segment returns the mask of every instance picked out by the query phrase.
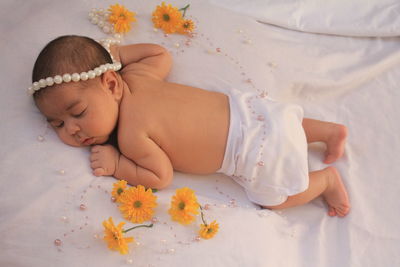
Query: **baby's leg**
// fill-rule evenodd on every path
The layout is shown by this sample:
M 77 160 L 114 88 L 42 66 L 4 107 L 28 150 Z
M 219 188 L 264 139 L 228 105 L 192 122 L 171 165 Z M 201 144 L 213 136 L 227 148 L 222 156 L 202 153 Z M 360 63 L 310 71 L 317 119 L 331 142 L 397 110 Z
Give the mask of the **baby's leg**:
M 344 125 L 333 123 L 310 119 L 304 118 L 302 123 L 306 136 L 308 143 L 317 142 L 324 142 L 327 146 L 327 150 L 325 158 L 324 163 L 328 164 L 332 163 L 342 156 L 344 152 L 344 148 L 347 136 L 347 129 Z
M 288 198 L 284 203 L 276 206 L 264 206 L 264 208 L 273 209 L 283 209 L 305 204 L 319 196 L 322 195 L 328 205 L 329 209 L 328 215 L 335 216 L 337 215 L 341 217 L 345 216 L 350 210 L 350 205 L 347 192 L 342 182 L 340 175 L 334 167 L 328 167 L 322 170 L 311 172 L 309 182 L 309 188 L 305 191 L 296 195 L 290 196 Z

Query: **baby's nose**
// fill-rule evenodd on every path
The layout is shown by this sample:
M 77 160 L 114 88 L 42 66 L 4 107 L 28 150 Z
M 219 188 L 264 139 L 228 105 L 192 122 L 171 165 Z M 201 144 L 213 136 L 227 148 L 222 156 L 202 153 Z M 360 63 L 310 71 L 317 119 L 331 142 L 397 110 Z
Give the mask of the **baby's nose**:
M 76 123 L 70 122 L 69 123 L 68 122 L 66 126 L 67 130 L 67 133 L 71 135 L 75 135 L 78 131 L 79 133 L 80 128 Z

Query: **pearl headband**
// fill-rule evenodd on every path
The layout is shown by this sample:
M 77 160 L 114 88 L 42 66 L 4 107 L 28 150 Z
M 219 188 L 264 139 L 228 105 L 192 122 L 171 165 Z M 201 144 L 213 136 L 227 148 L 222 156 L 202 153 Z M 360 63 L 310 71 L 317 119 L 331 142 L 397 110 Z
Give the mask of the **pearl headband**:
M 48 77 L 32 83 L 32 87 L 31 85 L 28 89 L 28 94 L 32 95 L 37 91 L 46 87 L 51 86 L 55 84 L 67 83 L 71 81 L 76 82 L 81 81 L 85 81 L 89 79 L 93 79 L 101 75 L 109 70 L 117 71 L 121 69 L 123 65 L 119 62 L 115 62 L 110 52 L 110 45 L 112 44 L 119 43 L 119 40 L 106 39 L 100 41 L 100 42 L 108 52 L 109 52 L 114 63 L 111 64 L 109 63 L 101 65 L 100 66 L 86 72 L 76 73 L 71 74 L 67 73 L 62 75 L 57 75 L 53 77 Z

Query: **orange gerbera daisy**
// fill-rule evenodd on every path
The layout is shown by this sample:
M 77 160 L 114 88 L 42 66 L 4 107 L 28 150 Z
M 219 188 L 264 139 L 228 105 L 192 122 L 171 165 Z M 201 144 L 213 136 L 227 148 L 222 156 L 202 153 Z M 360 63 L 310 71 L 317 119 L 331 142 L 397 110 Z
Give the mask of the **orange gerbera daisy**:
M 172 198 L 171 202 L 171 206 L 169 210 L 169 214 L 171 215 L 172 219 L 184 225 L 189 224 L 195 219 L 194 215 L 198 214 L 199 205 L 196 197 L 193 190 L 186 187 L 176 190 L 176 194 Z
M 109 11 L 111 12 L 108 19 L 110 23 L 114 25 L 114 28 L 115 32 L 120 33 L 125 33 L 131 30 L 131 22 L 137 21 L 136 20 L 135 16 L 136 14 L 135 13 L 130 11 L 123 6 L 124 5 L 114 4 L 116 5 L 111 5 L 108 10 Z
M 130 221 L 134 223 L 141 223 L 151 219 L 154 213 L 154 209 L 157 205 L 156 200 L 157 197 L 153 195 L 151 188 L 146 190 L 144 186 L 139 185 L 136 187 L 131 187 L 125 190 L 120 196 L 118 202 L 120 203 L 119 208 L 125 218 Z
M 200 237 L 201 237 L 205 239 L 209 239 L 213 237 L 218 231 L 219 229 L 219 227 L 218 222 L 217 224 L 215 220 L 210 224 L 202 224 L 200 225 L 200 229 L 199 233 Z
M 185 34 L 191 33 L 194 30 L 195 26 L 193 21 L 189 19 L 187 19 L 182 21 L 181 26 L 178 30 L 178 33 Z
M 111 216 L 108 220 L 103 222 L 104 230 L 104 237 L 103 239 L 107 242 L 108 246 L 109 249 L 118 251 L 122 254 L 126 254 L 129 252 L 128 243 L 133 242 L 134 238 L 132 237 L 128 237 L 126 239 L 123 235 L 124 232 L 123 232 L 122 228 L 125 223 L 126 222 L 122 222 L 117 225 L 119 226 L 115 226 Z
M 120 197 L 120 195 L 124 192 L 127 187 L 127 181 L 123 180 L 119 180 L 121 181 L 116 182 L 113 184 L 112 197 L 114 197 L 117 202 Z
M 152 14 L 152 20 L 155 28 L 160 28 L 166 33 L 173 33 L 177 31 L 180 27 L 182 22 L 182 15 L 178 8 L 172 6 L 171 4 L 167 5 L 163 1 L 161 5 L 162 6 L 157 6 L 155 11 Z

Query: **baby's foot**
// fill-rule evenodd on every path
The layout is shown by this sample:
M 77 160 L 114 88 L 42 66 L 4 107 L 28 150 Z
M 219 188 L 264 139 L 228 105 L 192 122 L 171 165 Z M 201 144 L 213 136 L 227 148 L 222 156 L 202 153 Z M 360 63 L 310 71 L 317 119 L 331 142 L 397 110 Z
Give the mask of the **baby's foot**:
M 329 171 L 328 182 L 328 187 L 322 195 L 328 205 L 329 209 L 328 216 L 336 216 L 343 217 L 349 213 L 350 209 L 350 205 L 347 192 L 343 183 L 340 175 L 337 170 L 333 167 L 327 167 L 325 170 Z
M 347 129 L 344 125 L 336 124 L 332 124 L 332 129 L 331 134 L 327 139 L 326 143 L 327 145 L 327 149 L 325 158 L 324 163 L 328 164 L 332 163 L 338 159 L 343 155 L 344 151 L 344 147 L 346 142 L 347 134 Z

